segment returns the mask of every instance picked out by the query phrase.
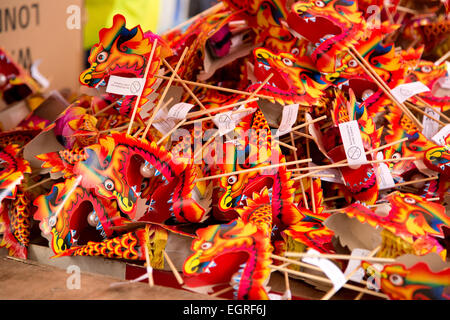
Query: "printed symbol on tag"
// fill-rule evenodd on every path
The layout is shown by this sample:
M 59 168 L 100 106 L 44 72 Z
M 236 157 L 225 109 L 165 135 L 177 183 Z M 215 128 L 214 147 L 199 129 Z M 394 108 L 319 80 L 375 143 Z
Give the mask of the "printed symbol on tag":
M 400 94 L 406 97 L 408 97 L 412 95 L 413 95 L 413 93 L 410 89 L 406 88 L 400 88 Z
M 218 122 L 224 123 L 228 121 L 231 121 L 231 118 L 226 114 L 221 114 L 223 115 L 220 115 L 218 120 L 220 121 Z
M 140 92 L 141 86 L 140 82 L 138 81 L 133 81 L 130 86 L 130 92 L 133 94 L 138 94 Z
M 356 146 L 351 146 L 353 147 L 350 147 L 347 153 L 350 159 L 351 158 L 353 160 L 359 159 L 362 153 L 360 148 Z

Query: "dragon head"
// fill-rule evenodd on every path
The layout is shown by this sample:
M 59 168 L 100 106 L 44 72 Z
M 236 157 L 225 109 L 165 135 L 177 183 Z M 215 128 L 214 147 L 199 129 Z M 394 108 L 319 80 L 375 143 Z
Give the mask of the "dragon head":
M 450 175 L 450 154 L 449 145 L 444 146 L 438 146 L 431 148 L 425 152 L 424 160 L 424 164 L 429 168 L 433 170 L 442 174 L 447 177 Z
M 446 75 L 447 70 L 445 62 L 439 65 L 435 65 L 434 62 L 429 61 L 425 60 L 420 60 L 419 62 L 411 72 L 408 76 L 408 80 L 412 82 L 418 81 L 426 85 L 431 89 L 432 89 L 437 80 Z
M 397 300 L 446 300 L 450 299 L 450 295 L 446 289 L 450 284 L 450 269 L 448 268 L 436 273 L 431 271 L 426 263 L 420 262 L 409 268 L 401 264 L 397 264 L 385 265 L 381 271 L 380 271 L 371 264 L 364 261 L 362 266 L 366 273 L 379 282 L 380 289 L 389 296 L 390 299 Z
M 398 231 L 418 237 L 430 235 L 431 236 L 444 237 L 443 230 L 442 231 L 443 226 L 450 227 L 450 219 L 445 212 L 445 207 L 432 201 L 428 201 L 424 198 L 417 195 L 406 193 L 402 193 L 397 191 L 389 195 L 387 198 L 391 206 L 391 209 L 388 215 L 385 219 L 390 223 L 398 225 Z
M 258 82 L 253 86 L 259 86 L 272 72 L 273 76 L 261 91 L 266 92 L 284 103 L 299 103 L 306 106 L 316 104 L 323 94 L 323 92 L 330 84 L 323 80 L 320 73 L 315 69 L 314 65 L 307 56 L 295 56 L 293 53 L 283 52 L 276 54 L 264 48 L 256 48 L 253 53 L 255 61 L 254 70 L 254 74 Z
M 99 31 L 99 43 L 92 47 L 88 60 L 90 67 L 82 73 L 79 78 L 81 84 L 91 87 L 104 86 L 111 75 L 142 78 L 145 70 L 147 60 L 151 52 L 154 38 L 158 38 L 158 44 L 164 44 L 163 40 L 157 36 L 149 32 L 145 34 L 139 25 L 131 29 L 127 29 L 125 19 L 122 15 L 118 14 L 113 17 L 113 24 L 111 28 L 105 28 Z M 169 56 L 169 49 L 160 45 L 155 50 L 154 58 L 164 54 Z M 159 59 L 153 59 L 151 68 L 148 73 L 152 74 L 159 69 Z
M 287 22 L 293 33 L 300 38 L 303 37 L 310 41 L 314 46 L 311 57 L 319 71 L 333 73 L 339 65 L 340 55 L 364 35 L 364 31 L 366 24 L 361 13 L 359 12 L 356 0 L 301 0 L 292 5 L 291 12 L 288 17 Z
M 31 173 L 31 168 L 28 161 L 24 160 L 21 156 L 18 156 L 21 151 L 18 145 L 8 145 L 0 149 L 0 209 L 1 207 L 1 203 L 4 198 L 13 199 L 15 198 L 17 190 L 17 186 L 22 182 L 25 173 Z

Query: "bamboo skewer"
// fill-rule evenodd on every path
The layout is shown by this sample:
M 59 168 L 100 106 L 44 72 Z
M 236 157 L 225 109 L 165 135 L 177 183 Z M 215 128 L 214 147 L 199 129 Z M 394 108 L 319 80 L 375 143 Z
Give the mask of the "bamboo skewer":
M 163 250 L 163 253 L 166 260 L 169 265 L 169 266 L 177 281 L 181 286 L 182 284 L 183 286 L 184 282 L 174 264 L 169 256 L 165 250 Z
M 214 119 L 216 117 L 214 116 L 208 116 L 210 117 L 205 117 L 189 121 L 185 122 L 185 125 L 189 125 L 195 123 L 201 122 Z M 232 115 L 237 114 L 244 112 L 247 112 L 251 110 L 250 108 L 244 108 L 246 109 L 242 109 L 231 112 Z M 189 118 L 188 116 L 187 118 Z
M 157 146 L 158 145 L 168 138 L 172 133 L 180 127 L 185 124 L 186 120 L 187 119 L 184 119 L 178 123 L 167 133 L 157 142 Z
M 414 98 L 419 102 L 423 104 L 425 106 L 415 105 L 418 107 L 423 107 L 423 108 L 427 107 L 431 109 L 440 115 L 445 121 L 450 122 L 450 118 L 445 115 L 444 113 L 439 110 L 439 108 L 435 108 L 429 104 L 429 103 L 424 100 L 418 95 L 417 94 Z
M 148 73 L 153 59 L 154 53 L 156 49 L 158 39 L 156 37 L 153 43 L 151 53 L 148 60 L 143 79 L 144 79 L 144 87 L 147 80 Z M 134 121 L 137 111 L 138 106 L 141 100 L 143 89 L 140 94 L 137 96 L 132 115 L 130 120 L 130 124 L 127 131 L 127 135 L 130 135 L 132 124 L 133 126 Z
M 301 160 L 288 162 L 271 165 L 261 167 L 257 168 L 252 168 L 226 173 L 216 175 L 212 176 L 204 177 L 194 180 L 194 182 L 204 181 L 219 178 L 230 176 L 237 174 L 245 173 L 255 171 L 263 170 L 267 170 L 284 166 L 293 165 L 297 163 L 305 163 L 310 162 L 313 160 L 311 159 L 303 159 Z
M 181 80 L 175 79 L 174 82 L 184 82 L 185 84 L 192 85 L 205 88 L 210 89 L 232 93 L 250 96 L 251 92 L 242 91 L 234 89 L 221 87 L 203 83 L 186 80 Z M 256 95 L 256 97 L 263 99 L 269 100 L 273 100 L 274 98 L 270 96 L 259 94 Z M 168 80 L 171 78 L 167 76 L 155 75 L 156 78 L 159 78 L 164 80 Z
M 406 114 L 422 132 L 423 127 L 420 122 L 404 104 L 400 102 L 395 98 L 391 92 L 391 90 L 380 76 L 374 71 L 372 67 L 359 53 L 354 47 L 350 47 L 349 53 L 361 67 L 372 79 L 393 102 Z
M 270 268 L 274 269 L 279 271 L 286 272 L 309 279 L 318 281 L 330 284 L 333 284 L 333 282 L 327 278 L 309 274 L 307 273 L 292 270 L 285 268 L 272 265 L 270 265 Z M 348 289 L 360 292 L 364 292 L 364 293 L 387 299 L 389 297 L 388 296 L 382 293 L 375 292 L 368 289 L 362 288 L 358 286 L 352 285 L 345 283 L 343 287 Z
M 366 155 L 368 155 L 372 153 L 375 153 L 384 149 L 388 148 L 406 141 L 409 138 L 403 138 L 396 141 L 392 142 L 371 150 L 365 152 Z M 347 160 L 345 159 L 335 163 L 338 164 L 342 164 L 347 163 Z M 318 173 L 324 169 L 318 169 L 309 173 L 314 174 Z
M 214 293 L 209 296 L 213 297 L 216 297 L 221 295 L 234 289 L 230 286 L 231 287 L 227 287 Z
M 439 65 L 443 62 L 447 60 L 450 56 L 450 51 L 449 51 L 445 54 L 435 62 L 435 65 Z
M 313 254 L 294 252 L 285 252 L 285 256 L 287 257 L 296 258 L 304 258 L 308 257 L 315 258 L 334 259 L 339 260 L 363 260 L 371 262 L 388 263 L 393 263 L 397 260 L 390 258 L 388 258 L 374 257 L 370 255 L 366 256 L 367 257 L 361 256 L 354 256 L 342 254 Z
M 207 109 L 194 93 L 192 91 L 181 78 L 175 71 L 167 61 L 163 58 L 162 60 L 163 62 L 168 68 L 172 73 L 175 73 L 176 79 L 180 80 L 183 87 L 195 101 L 203 110 L 207 110 Z
M 95 117 L 100 114 L 108 110 L 109 110 L 115 106 L 120 102 L 124 100 L 124 98 L 120 98 L 122 99 L 117 100 L 110 104 L 106 107 L 100 110 L 92 116 L 94 116 Z
M 25 188 L 24 191 L 27 191 L 32 189 L 36 187 L 52 180 L 54 180 L 50 177 L 45 179 L 44 179 L 41 181 L 30 186 Z
M 407 101 L 406 100 L 406 105 L 410 108 L 418 112 L 424 116 L 425 116 L 438 123 L 439 125 L 443 126 L 447 125 L 438 119 L 430 115 L 419 108 L 417 107 L 413 104 Z
M 322 300 L 329 300 L 338 290 L 335 289 L 335 288 L 331 288 L 321 299 Z M 348 274 L 345 278 L 346 282 L 347 281 L 359 270 L 359 267 L 356 267 L 355 269 Z M 368 256 L 368 258 L 370 258 L 374 256 L 380 249 L 381 247 L 379 246 L 372 250 Z
M 403 186 L 417 183 L 421 182 L 425 182 L 435 180 L 440 178 L 437 176 L 434 177 L 431 177 L 422 179 L 414 180 L 401 183 L 395 184 L 394 188 L 395 187 L 399 187 Z
M 174 78 L 178 71 L 187 52 L 188 48 L 185 48 L 176 66 L 175 71 L 171 76 L 168 83 L 165 88 L 159 100 L 157 105 L 154 110 L 150 119 L 147 124 L 142 137 L 141 140 L 146 139 L 147 134 L 150 129 L 152 123 L 157 113 L 160 108 L 163 101 L 168 92 L 169 88 L 170 88 Z
M 151 266 L 148 250 L 147 244 L 145 244 L 145 254 L 147 267 L 148 281 L 149 286 L 152 287 L 154 286 L 153 272 L 153 268 Z

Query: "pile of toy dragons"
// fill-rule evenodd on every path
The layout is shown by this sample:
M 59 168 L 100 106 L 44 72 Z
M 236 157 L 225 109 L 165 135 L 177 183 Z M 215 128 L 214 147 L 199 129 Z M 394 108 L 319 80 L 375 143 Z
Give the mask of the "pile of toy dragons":
M 396 1 L 366 0 L 225 0 L 195 18 L 187 27 L 178 28 L 159 36 L 138 26 L 126 26 L 125 17 L 116 14 L 110 26 L 102 29 L 88 59 L 90 66 L 80 76 L 81 84 L 90 88 L 92 95 L 85 94 L 70 98 L 69 106 L 51 122 L 32 111 L 15 129 L 0 132 L 0 232 L 4 233 L 0 245 L 7 248 L 11 256 L 26 259 L 29 242 L 48 243 L 56 256 L 98 256 L 150 264 L 153 269 L 164 269 L 164 252 L 174 237 L 184 239 L 186 246 L 177 248 L 185 263 L 176 267 L 182 272 L 185 289 L 210 293 L 229 285 L 235 299 L 270 299 L 269 278 L 275 267 L 300 280 L 313 281 L 294 272 L 311 270 L 275 257 L 289 257 L 288 253 L 306 254 L 311 248 L 325 257 L 335 254 L 350 256 L 355 248 L 373 253 L 356 265 L 366 271 L 363 279 L 376 278 L 381 293 L 388 299 L 450 299 L 450 265 L 447 260 L 450 219 L 445 207 L 449 202 L 450 151 L 448 71 L 446 61 L 435 62 L 450 50 L 450 8 L 445 1 Z M 46 97 L 34 80 L 3 51 L 0 55 L 0 85 L 2 104 L 8 107 L 22 100 L 30 103 Z M 357 121 L 368 162 L 358 166 L 349 166 L 338 124 Z M 409 114 L 399 107 L 381 86 L 382 80 L 391 90 L 403 84 L 421 82 L 430 90 L 408 97 Z M 110 78 L 146 78 L 140 95 L 123 95 L 105 91 Z M 50 152 L 27 156 L 27 146 L 42 134 L 53 135 L 60 147 Z M 230 131 L 209 137 L 205 133 L 216 128 L 218 116 L 233 114 Z M 277 135 L 284 108 L 297 105 L 288 133 Z M 192 108 L 181 118 L 168 118 L 167 114 L 175 104 Z M 176 137 L 160 125 L 168 121 L 184 133 Z M 351 259 L 329 258 L 343 272 Z M 434 130 L 431 135 L 425 125 L 431 107 Z M 387 186 L 381 182 L 382 170 L 395 183 Z M 356 60 L 355 50 L 367 63 Z M 380 257 L 392 262 L 373 263 Z M 150 129 L 142 132 L 150 120 Z

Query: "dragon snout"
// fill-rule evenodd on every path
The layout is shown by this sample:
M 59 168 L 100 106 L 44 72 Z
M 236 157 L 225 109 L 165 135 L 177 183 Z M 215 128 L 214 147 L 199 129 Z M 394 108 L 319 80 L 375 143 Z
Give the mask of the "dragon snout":
M 93 63 L 90 68 L 81 73 L 79 79 L 81 83 L 81 84 L 89 86 L 91 82 L 93 77 L 92 74 L 94 71 L 97 65 L 97 63 Z

